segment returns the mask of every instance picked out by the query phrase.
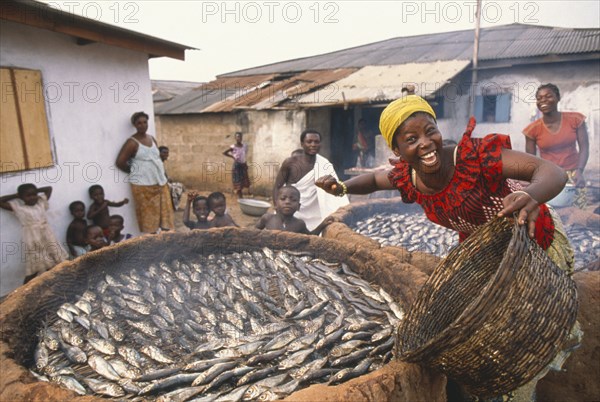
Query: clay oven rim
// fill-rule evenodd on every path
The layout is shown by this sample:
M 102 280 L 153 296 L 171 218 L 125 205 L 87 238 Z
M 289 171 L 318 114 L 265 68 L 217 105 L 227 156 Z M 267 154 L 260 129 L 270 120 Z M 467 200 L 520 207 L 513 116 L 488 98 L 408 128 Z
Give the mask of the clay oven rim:
M 279 231 L 261 231 L 253 229 L 222 228 L 205 231 L 196 230 L 184 233 L 163 233 L 159 235 L 147 235 L 95 252 L 89 253 L 73 261 L 64 262 L 8 295 L 0 305 L 0 359 L 4 367 L 16 365 L 20 372 L 19 379 L 31 387 L 48 386 L 57 389 L 57 385 L 37 382 L 25 367 L 30 366 L 36 339 L 36 332 L 41 322 L 64 302 L 71 302 L 94 282 L 108 273 L 113 273 L 136 264 L 148 265 L 152 262 L 169 261 L 191 253 L 231 252 L 249 250 L 258 250 L 265 246 L 275 250 L 285 249 L 307 252 L 318 258 L 333 262 L 343 261 L 366 280 L 380 285 L 406 308 L 416 295 L 415 291 L 426 279 L 411 266 L 397 263 L 393 256 L 363 247 L 334 240 Z M 0 388 L 0 395 L 5 390 Z

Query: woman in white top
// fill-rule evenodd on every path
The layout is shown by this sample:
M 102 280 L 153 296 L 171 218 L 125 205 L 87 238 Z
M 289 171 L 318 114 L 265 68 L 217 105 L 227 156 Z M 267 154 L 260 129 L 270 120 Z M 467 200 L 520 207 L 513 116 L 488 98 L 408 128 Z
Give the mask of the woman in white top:
M 147 134 L 149 116 L 143 112 L 136 112 L 131 116 L 131 121 L 137 132 L 126 141 L 120 151 L 116 161 L 117 167 L 129 175 L 139 228 L 142 233 L 156 233 L 159 229 L 166 230 L 174 229 L 174 215 L 171 200 L 164 168 L 156 142 L 153 136 Z

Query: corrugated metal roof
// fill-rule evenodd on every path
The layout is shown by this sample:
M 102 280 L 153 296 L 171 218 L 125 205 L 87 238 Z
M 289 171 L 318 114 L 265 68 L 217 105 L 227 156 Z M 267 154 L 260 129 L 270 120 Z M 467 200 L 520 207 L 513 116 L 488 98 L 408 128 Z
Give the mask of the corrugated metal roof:
M 200 86 L 174 98 L 171 100 L 155 107 L 155 114 L 177 114 L 200 113 L 206 108 L 218 102 L 221 102 L 231 97 L 232 94 L 239 94 L 243 89 L 247 89 L 259 86 L 261 84 L 274 78 L 277 74 L 264 74 L 260 75 L 235 77 L 223 77 Z
M 258 110 L 273 108 L 298 96 L 317 89 L 344 78 L 357 70 L 355 69 L 336 69 L 334 70 L 318 70 L 308 71 L 297 74 L 271 74 L 251 76 L 231 77 L 221 77 L 200 87 L 179 96 L 172 100 L 156 106 L 155 113 L 159 115 L 216 112 L 227 112 L 237 109 L 250 108 Z M 288 108 L 293 106 L 290 104 L 283 106 Z
M 302 96 L 294 101 L 308 106 L 311 104 L 316 106 L 341 104 L 360 103 L 383 102 L 396 99 L 402 96 L 401 89 L 410 83 L 417 87 L 417 93 L 423 96 L 433 93 L 442 87 L 470 64 L 470 60 L 453 60 L 451 61 L 437 61 L 429 63 L 411 63 L 400 65 L 376 66 L 367 66 L 325 88 Z
M 294 72 L 320 69 L 359 68 L 371 65 L 394 65 L 429 62 L 437 60 L 464 60 L 472 58 L 474 37 L 474 30 L 458 31 L 396 38 L 315 56 L 285 61 L 238 71 L 222 75 L 220 77 L 275 73 Z M 535 26 L 523 24 L 512 24 L 481 29 L 479 56 L 480 61 L 511 58 L 522 58 L 536 56 L 587 53 L 600 52 L 600 29 L 578 29 Z

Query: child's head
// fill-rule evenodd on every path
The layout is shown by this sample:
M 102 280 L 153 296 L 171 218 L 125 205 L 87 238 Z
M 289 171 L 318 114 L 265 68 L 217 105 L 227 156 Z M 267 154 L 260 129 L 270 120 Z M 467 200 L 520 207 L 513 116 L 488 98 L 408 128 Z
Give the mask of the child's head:
M 300 192 L 296 187 L 292 186 L 285 186 L 280 188 L 277 196 L 276 205 L 275 205 L 277 213 L 283 216 L 292 216 L 295 212 L 299 210 L 300 206 Z
M 119 235 L 120 233 L 124 228 L 124 220 L 122 216 L 120 215 L 113 215 L 109 217 L 109 232 L 114 234 Z
M 86 233 L 85 238 L 86 244 L 90 245 L 92 250 L 96 250 L 107 246 L 106 238 L 105 240 L 104 236 L 103 231 L 101 227 L 96 225 L 90 225 L 86 227 Z
M 235 135 L 235 139 L 238 144 L 241 143 L 242 143 L 243 138 L 243 134 L 240 132 L 236 132 Z
M 291 155 L 292 157 L 299 156 L 304 154 L 304 150 L 301 148 L 295 149 L 297 150 L 292 151 Z
M 208 201 L 207 197 L 202 196 L 198 196 L 194 198 L 192 205 L 194 214 L 199 222 L 206 222 L 209 214 L 210 213 L 210 209 L 208 205 Z
M 104 191 L 101 185 L 93 185 L 91 186 L 90 186 L 88 191 L 90 196 L 94 201 L 96 203 L 102 203 L 104 200 Z
M 81 201 L 73 201 L 69 206 L 70 213 L 76 218 L 81 219 L 83 219 L 85 215 L 85 204 Z
M 222 216 L 225 214 L 226 206 L 226 198 L 224 194 L 220 192 L 213 192 L 207 197 L 208 202 L 208 206 L 212 212 L 214 212 L 216 216 Z
M 35 205 L 38 201 L 38 189 L 34 184 L 30 183 L 26 183 L 21 185 L 17 188 L 17 195 L 26 205 L 31 206 Z
M 167 160 L 169 156 L 169 148 L 166 146 L 161 146 L 160 145 L 159 150 L 160 157 L 163 162 Z

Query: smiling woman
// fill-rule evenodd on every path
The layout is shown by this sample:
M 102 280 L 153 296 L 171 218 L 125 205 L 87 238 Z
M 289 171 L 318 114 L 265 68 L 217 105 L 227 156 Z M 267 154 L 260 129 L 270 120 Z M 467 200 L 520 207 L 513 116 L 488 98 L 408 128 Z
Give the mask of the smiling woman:
M 569 178 L 569 184 L 577 188 L 573 204 L 582 209 L 587 205 L 584 171 L 589 155 L 589 140 L 584 115 L 576 112 L 558 112 L 558 105 L 560 98 L 560 92 L 557 86 L 549 83 L 539 86 L 536 92 L 536 104 L 543 116 L 526 127 L 523 131 L 526 138 L 526 152 L 535 155 L 538 147 L 541 157 L 554 163 L 566 170 Z
M 554 214 L 544 203 L 558 194 L 566 183 L 566 173 L 556 165 L 526 153 L 511 150 L 510 137 L 502 134 L 490 134 L 482 138 L 471 138 L 475 125 L 475 118 L 471 118 L 466 130 L 457 145 L 444 146 L 431 106 L 423 99 L 415 95 L 408 95 L 389 104 L 381 114 L 380 130 L 388 145 L 399 159 L 390 170 L 371 173 L 355 177 L 345 182 L 345 192 L 363 194 L 385 189 L 398 189 L 404 202 L 420 204 L 431 221 L 458 232 L 460 243 L 496 217 L 517 215 L 517 223 L 521 225 L 527 224 L 527 232 L 547 254 L 556 266 L 570 274 L 573 270 L 573 251 L 563 230 L 558 215 Z M 332 176 L 323 176 L 315 184 L 332 194 L 339 194 L 343 186 Z M 531 391 L 545 372 L 517 390 L 515 400 L 531 400 Z M 514 189 L 509 178 L 532 183 L 523 191 Z M 517 298 L 525 299 L 524 295 L 517 294 Z M 471 289 L 475 293 L 481 289 Z
M 560 230 L 559 217 L 553 215 L 544 203 L 558 194 L 564 186 L 566 179 L 565 172 L 553 164 L 528 154 L 511 150 L 510 137 L 499 134 L 491 134 L 483 138 L 471 138 L 475 125 L 475 119 L 471 119 L 458 145 L 443 146 L 443 138 L 437 126 L 434 112 L 429 104 L 419 96 L 410 95 L 390 103 L 381 114 L 380 130 L 388 145 L 399 159 L 394 164 L 393 168 L 357 176 L 343 183 L 348 193 L 365 194 L 380 190 L 398 189 L 405 203 L 419 203 L 431 221 L 458 232 L 461 242 L 496 215 L 509 216 L 517 212 L 519 224 L 527 224 L 529 234 L 554 260 L 557 265 L 570 273 L 573 267 L 573 253 L 566 237 Z M 315 184 L 331 194 L 337 195 L 344 191 L 342 184 L 330 176 L 323 176 Z M 525 191 L 517 191 L 508 179 L 531 181 Z M 528 169 L 518 168 L 527 165 Z

